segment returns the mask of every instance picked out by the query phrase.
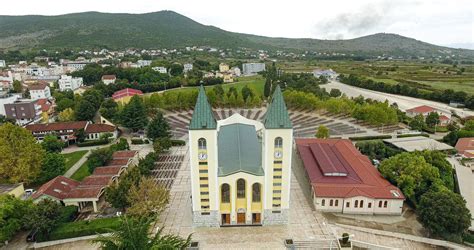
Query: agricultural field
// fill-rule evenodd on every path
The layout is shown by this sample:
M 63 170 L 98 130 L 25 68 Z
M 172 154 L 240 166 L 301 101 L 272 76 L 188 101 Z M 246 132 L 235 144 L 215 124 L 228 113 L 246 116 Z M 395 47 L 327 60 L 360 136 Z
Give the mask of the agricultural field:
M 314 69 L 319 68 L 325 69 L 330 68 L 339 73 L 349 74 L 353 74 L 377 81 L 384 82 L 390 84 L 405 83 L 422 89 L 431 90 L 440 90 L 451 89 L 455 91 L 464 91 L 470 94 L 474 94 L 474 65 L 467 65 L 461 64 L 457 65 L 425 62 L 421 62 L 412 61 L 410 62 L 402 61 L 325 61 L 320 61 L 316 62 L 292 62 L 280 63 L 278 66 L 284 70 L 291 72 L 310 72 Z

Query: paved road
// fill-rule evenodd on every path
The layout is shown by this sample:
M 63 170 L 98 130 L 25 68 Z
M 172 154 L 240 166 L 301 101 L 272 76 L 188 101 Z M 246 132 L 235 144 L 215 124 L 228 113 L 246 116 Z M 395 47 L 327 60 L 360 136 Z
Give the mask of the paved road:
M 375 100 L 382 101 L 388 100 L 391 104 L 392 103 L 396 102 L 400 110 L 404 111 L 417 106 L 426 105 L 430 106 L 438 110 L 442 113 L 450 115 L 453 109 L 458 115 L 462 117 L 469 116 L 473 116 L 474 112 L 452 107 L 446 104 L 422 99 L 386 93 L 370 90 L 365 89 L 344 84 L 339 82 L 335 80 L 331 80 L 328 84 L 320 85 L 328 91 L 331 89 L 339 89 L 343 93 L 350 97 L 356 97 L 361 95 L 366 98 L 370 98 Z

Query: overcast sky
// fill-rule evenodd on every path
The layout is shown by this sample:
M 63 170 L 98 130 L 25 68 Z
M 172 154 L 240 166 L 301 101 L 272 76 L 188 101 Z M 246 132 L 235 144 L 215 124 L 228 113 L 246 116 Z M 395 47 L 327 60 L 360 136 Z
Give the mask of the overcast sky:
M 52 15 L 89 11 L 95 11 L 117 13 L 143 13 L 164 10 L 173 10 L 204 24 L 211 25 L 230 31 L 277 37 L 336 39 L 347 39 L 380 32 L 395 33 L 432 43 L 442 45 L 459 44 L 463 43 L 474 44 L 474 0 L 324 0 L 275 0 L 271 1 L 255 0 L 212 1 L 208 0 L 135 0 L 131 1 L 111 0 L 91 0 L 69 1 L 47 0 L 9 0 L 0 7 L 0 15 L 25 15 L 29 14 Z

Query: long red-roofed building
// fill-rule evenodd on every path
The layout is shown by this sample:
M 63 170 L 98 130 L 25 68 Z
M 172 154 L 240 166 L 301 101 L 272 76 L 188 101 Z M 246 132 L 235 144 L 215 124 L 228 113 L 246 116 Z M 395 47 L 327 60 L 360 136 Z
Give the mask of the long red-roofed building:
M 361 154 L 349 140 L 341 139 L 296 139 L 296 145 L 301 164 L 306 172 L 309 181 L 315 207 L 319 210 L 329 212 L 338 212 L 348 214 L 401 214 L 403 205 L 405 198 L 400 190 L 385 179 L 372 164 L 368 157 Z

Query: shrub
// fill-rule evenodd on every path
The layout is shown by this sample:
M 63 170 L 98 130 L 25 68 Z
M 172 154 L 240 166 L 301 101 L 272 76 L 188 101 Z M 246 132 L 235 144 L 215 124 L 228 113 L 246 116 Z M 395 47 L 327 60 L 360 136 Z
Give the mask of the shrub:
M 171 140 L 171 145 L 174 146 L 182 146 L 186 145 L 186 142 L 183 140 L 173 140 L 175 139 Z
M 78 213 L 78 207 L 74 206 L 66 206 L 61 209 L 61 213 L 58 219 L 59 224 L 60 223 L 64 223 L 73 221 L 76 217 Z
M 144 144 L 145 143 L 144 140 L 135 138 L 136 139 L 131 139 L 131 143 L 134 145 Z
M 81 142 L 77 143 L 77 146 L 80 147 L 84 147 L 100 145 L 104 145 L 110 142 L 109 141 L 108 139 L 99 139 L 101 140 L 96 140 Z

